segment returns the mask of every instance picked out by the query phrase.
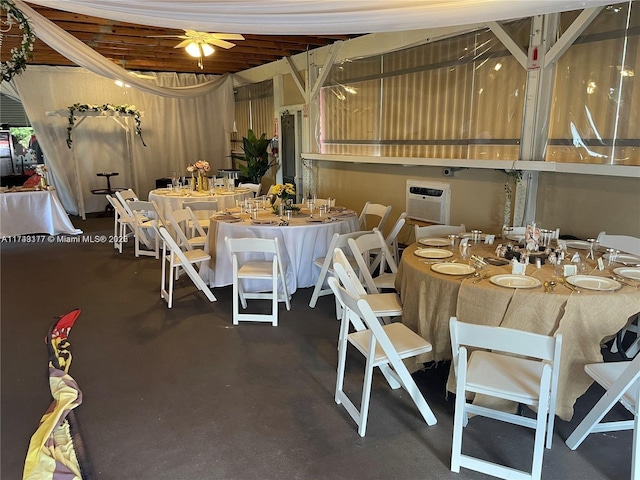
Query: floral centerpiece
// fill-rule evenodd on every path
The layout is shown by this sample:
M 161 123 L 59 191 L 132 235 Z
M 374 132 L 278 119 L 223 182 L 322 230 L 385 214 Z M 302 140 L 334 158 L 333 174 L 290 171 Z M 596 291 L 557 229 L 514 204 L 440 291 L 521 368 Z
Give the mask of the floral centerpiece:
M 283 184 L 278 184 L 274 185 L 271 191 L 273 196 L 271 201 L 274 212 L 279 212 L 279 204 L 283 205 L 285 210 L 300 210 L 293 203 L 296 194 L 295 185 L 290 183 Z M 275 201 L 279 199 L 279 202 Z
M 8 24 L 10 29 L 14 20 L 17 21 L 17 26 L 22 32 L 22 36 L 20 46 L 11 49 L 11 56 L 10 60 L 1 62 L 1 75 L 2 81 L 10 81 L 14 75 L 20 74 L 27 68 L 27 60 L 31 58 L 34 44 L 36 36 L 23 12 L 18 9 L 11 1 L 5 0 L 0 0 L 0 7 L 6 14 L 6 20 L 2 23 Z M 2 33 L 0 33 L 0 45 L 1 41 Z
M 192 173 L 192 189 L 196 190 L 196 180 L 194 177 L 194 173 L 197 173 L 197 190 L 202 191 L 208 190 L 208 173 L 211 169 L 209 162 L 203 160 L 199 160 L 193 164 L 191 164 L 187 167 L 187 171 Z

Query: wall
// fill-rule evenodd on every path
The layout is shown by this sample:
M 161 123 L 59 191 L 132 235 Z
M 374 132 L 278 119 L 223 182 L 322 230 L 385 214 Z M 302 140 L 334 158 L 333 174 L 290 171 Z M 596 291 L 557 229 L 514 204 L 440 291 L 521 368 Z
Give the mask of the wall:
M 504 183 L 507 177 L 504 171 L 472 169 L 455 172 L 454 177 L 443 177 L 442 168 L 421 166 L 405 167 L 390 165 L 354 164 L 319 161 L 314 161 L 313 170 L 317 184 L 317 195 L 322 198 L 336 198 L 336 204 L 345 206 L 360 212 L 367 201 L 392 206 L 391 215 L 387 225 L 389 229 L 406 208 L 406 179 L 429 180 L 451 184 L 451 201 L 450 224 L 464 223 L 467 229 L 480 229 L 486 232 L 497 232 L 501 231 L 504 202 Z M 404 229 L 400 239 L 402 243 L 412 242 L 412 227 Z
M 537 202 L 537 216 L 543 224 L 551 228 L 560 227 L 560 235 L 569 234 L 583 239 L 595 238 L 600 231 L 605 231 L 611 234 L 622 234 L 640 237 L 640 178 L 555 173 L 540 173 Z

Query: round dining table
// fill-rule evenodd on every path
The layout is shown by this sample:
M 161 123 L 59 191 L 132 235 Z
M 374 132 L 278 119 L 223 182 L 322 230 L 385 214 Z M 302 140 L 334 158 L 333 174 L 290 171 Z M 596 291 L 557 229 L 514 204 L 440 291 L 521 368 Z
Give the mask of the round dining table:
M 250 189 L 244 188 L 245 189 L 238 188 L 231 190 L 224 188 L 215 188 L 212 195 L 211 191 L 193 191 L 187 188 L 177 189 L 160 188 L 150 191 L 148 197 L 149 201 L 153 201 L 157 204 L 160 215 L 165 216 L 167 211 L 170 212 L 183 208 L 184 201 L 217 201 L 217 210 L 223 210 L 237 206 L 235 201 L 244 201 L 245 198 L 253 198 L 253 193 Z
M 431 343 L 434 349 L 416 360 L 415 370 L 425 362 L 452 359 L 449 325 L 450 316 L 456 316 L 460 321 L 519 329 L 546 335 L 563 334 L 563 340 L 556 414 L 565 421 L 572 418 L 574 401 L 587 390 L 593 380 L 584 372 L 585 364 L 602 362 L 601 343 L 610 338 L 629 323 L 631 318 L 640 310 L 640 291 L 633 282 L 621 283 L 611 290 L 593 290 L 580 287 L 579 293 L 565 284 L 563 277 L 555 277 L 552 265 L 543 265 L 539 268 L 532 264 L 527 265 L 524 280 L 527 288 L 518 287 L 505 276 L 512 273 L 511 265 L 495 266 L 490 264 L 478 275 L 454 275 L 449 273 L 464 273 L 470 262 L 461 259 L 458 251 L 445 246 L 431 250 L 451 252 L 449 258 L 426 258 L 432 256 L 443 257 L 450 254 L 425 252 L 425 246 L 415 243 L 404 250 L 396 277 L 396 288 L 400 293 L 403 305 L 402 322 Z M 577 251 L 583 259 L 586 269 L 582 274 L 592 277 L 604 277 L 607 284 L 617 264 L 599 271 L 596 261 L 584 260 L 588 252 L 569 249 L 570 256 Z M 496 246 L 478 243 L 471 246 L 470 254 L 486 259 L 496 259 Z M 447 386 L 451 392 L 456 388 L 452 373 Z M 555 281 L 556 285 L 549 293 L 545 283 Z M 461 263 L 460 267 L 450 266 Z
M 314 259 L 325 256 L 334 233 L 344 234 L 360 230 L 356 212 L 348 210 L 326 214 L 320 219 L 316 213 L 312 219 L 304 208 L 285 222 L 269 210 L 260 211 L 257 219 L 251 220 L 248 214 L 240 213 L 235 207 L 223 215 L 215 215 L 211 217 L 205 250 L 211 255 L 211 260 L 200 268 L 200 276 L 212 287 L 220 287 L 232 284 L 233 278 L 231 257 L 225 243 L 225 237 L 238 238 L 277 238 L 284 265 L 286 282 L 289 294 L 293 294 L 298 288 L 305 288 L 314 286 L 321 270 L 313 263 Z M 253 280 L 242 284 L 247 291 L 260 291 L 270 286 L 268 281 Z

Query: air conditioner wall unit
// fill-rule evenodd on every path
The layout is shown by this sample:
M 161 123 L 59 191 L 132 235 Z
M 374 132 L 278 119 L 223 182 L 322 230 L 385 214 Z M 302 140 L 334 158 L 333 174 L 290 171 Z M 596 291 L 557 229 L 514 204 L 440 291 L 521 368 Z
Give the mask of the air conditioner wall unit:
M 406 208 L 407 216 L 413 219 L 447 225 L 450 224 L 450 184 L 447 183 L 408 179 L 406 185 Z

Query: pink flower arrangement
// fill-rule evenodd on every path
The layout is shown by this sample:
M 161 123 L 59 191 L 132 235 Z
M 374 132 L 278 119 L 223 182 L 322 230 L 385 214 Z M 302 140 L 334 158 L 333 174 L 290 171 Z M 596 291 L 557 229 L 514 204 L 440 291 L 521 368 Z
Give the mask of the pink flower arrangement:
M 199 160 L 193 164 L 191 164 L 187 167 L 187 171 L 193 173 L 197 171 L 199 175 L 206 175 L 211 169 L 209 162 L 203 160 Z

